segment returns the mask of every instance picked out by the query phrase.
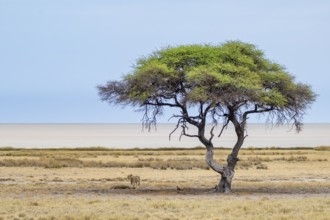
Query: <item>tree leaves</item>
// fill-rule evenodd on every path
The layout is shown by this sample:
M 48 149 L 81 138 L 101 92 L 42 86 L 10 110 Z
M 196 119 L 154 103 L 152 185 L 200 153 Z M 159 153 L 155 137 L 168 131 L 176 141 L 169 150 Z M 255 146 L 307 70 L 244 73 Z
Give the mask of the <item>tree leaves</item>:
M 280 123 L 293 120 L 295 124 L 299 125 L 307 107 L 315 100 L 316 96 L 308 85 L 295 82 L 295 78 L 287 72 L 284 67 L 266 58 L 263 52 L 254 45 L 237 41 L 230 41 L 223 44 L 215 45 L 188 45 L 173 47 L 168 47 L 154 52 L 150 55 L 140 58 L 130 74 L 126 75 L 121 82 L 113 81 L 104 86 L 98 86 L 102 100 L 115 104 L 126 104 L 146 106 L 145 111 L 151 111 L 154 118 L 161 113 L 164 106 L 176 107 L 181 109 L 181 117 L 187 119 L 189 106 L 200 106 L 200 115 L 193 118 L 197 123 L 209 114 L 215 122 L 214 114 L 228 117 L 232 114 L 239 119 L 246 120 L 249 113 L 269 113 Z M 207 103 L 209 108 L 204 108 Z

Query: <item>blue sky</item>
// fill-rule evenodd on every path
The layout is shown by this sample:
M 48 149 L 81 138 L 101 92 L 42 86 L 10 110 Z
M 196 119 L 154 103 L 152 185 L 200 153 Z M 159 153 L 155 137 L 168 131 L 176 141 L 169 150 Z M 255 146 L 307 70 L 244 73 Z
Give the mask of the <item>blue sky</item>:
M 144 0 L 106 0 L 0 0 L 0 123 L 119 123 L 140 122 L 141 115 L 130 108 L 112 107 L 100 101 L 95 87 L 109 80 L 116 80 L 129 71 L 137 58 L 165 46 L 198 43 L 220 43 L 230 40 L 240 40 L 258 45 L 270 59 L 281 63 L 301 82 L 310 84 L 319 95 L 317 101 L 308 112 L 304 122 L 313 123 L 330 122 L 328 114 L 330 107 L 329 71 L 330 57 L 330 1 L 326 0 L 290 0 L 265 1 L 259 0 L 241 1 L 203 0 L 160 1 Z M 167 115 L 159 121 L 167 123 Z

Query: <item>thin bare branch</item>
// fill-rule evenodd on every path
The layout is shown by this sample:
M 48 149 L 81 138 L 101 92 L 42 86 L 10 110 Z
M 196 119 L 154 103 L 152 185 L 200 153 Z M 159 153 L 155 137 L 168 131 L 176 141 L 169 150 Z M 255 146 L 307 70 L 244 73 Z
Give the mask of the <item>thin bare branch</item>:
M 210 141 L 211 143 L 214 136 L 214 132 L 213 132 L 215 127 L 218 125 L 214 125 L 211 129 L 210 131 L 210 135 L 211 135 L 209 139 L 209 143 Z
M 180 141 L 182 136 L 193 137 L 199 138 L 199 136 L 198 135 L 194 135 L 188 134 L 186 133 L 186 129 L 189 129 L 187 125 L 184 123 L 183 124 L 181 127 L 182 127 L 182 131 L 179 139 Z
M 271 106 L 267 108 L 261 108 L 260 110 L 260 106 L 256 104 L 255 105 L 253 110 L 250 110 L 243 113 L 241 125 L 244 129 L 245 128 L 246 122 L 248 118 L 247 116 L 250 114 L 261 113 L 270 112 L 274 110 L 274 108 L 275 107 Z
M 148 101 L 144 102 L 143 105 L 158 106 L 164 106 L 175 107 L 179 107 L 178 105 L 170 103 L 163 102 L 159 102 L 159 100 L 156 100 L 156 103 L 155 103 Z
M 169 140 L 171 140 L 171 136 L 179 127 L 182 122 L 180 122 L 184 119 L 180 118 L 177 123 L 175 128 L 173 130 L 169 135 Z
M 222 137 L 221 136 L 225 128 L 227 128 L 228 125 L 230 121 L 227 117 L 226 123 L 223 125 L 221 130 L 218 136 L 218 137 Z

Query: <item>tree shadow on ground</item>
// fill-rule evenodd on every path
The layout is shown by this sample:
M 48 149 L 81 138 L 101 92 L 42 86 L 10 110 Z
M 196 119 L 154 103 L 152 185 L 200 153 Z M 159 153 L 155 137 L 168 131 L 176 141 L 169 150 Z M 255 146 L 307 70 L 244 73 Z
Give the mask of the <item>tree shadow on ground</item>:
M 222 194 L 220 193 L 215 193 L 215 189 L 209 188 L 181 188 L 179 189 L 176 187 L 159 188 L 151 187 L 135 188 L 137 189 L 129 188 L 126 189 L 100 188 L 79 189 L 75 192 L 79 193 L 98 194 L 130 195 L 157 195 L 161 196 L 172 195 L 211 195 Z M 302 194 L 300 195 L 309 194 L 330 194 L 330 190 L 328 187 L 310 188 L 298 188 L 276 187 L 272 188 L 270 187 L 266 187 L 246 188 L 243 187 L 239 188 L 234 188 L 230 194 L 235 195 L 241 195 L 264 194 L 272 194 L 277 195 L 288 194 Z

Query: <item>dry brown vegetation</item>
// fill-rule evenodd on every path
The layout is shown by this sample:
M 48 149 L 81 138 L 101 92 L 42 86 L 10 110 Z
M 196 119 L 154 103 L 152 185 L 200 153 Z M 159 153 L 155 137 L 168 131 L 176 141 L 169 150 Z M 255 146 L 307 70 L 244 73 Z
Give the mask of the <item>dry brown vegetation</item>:
M 214 194 L 213 189 L 220 177 L 214 172 L 206 167 L 204 160 L 205 150 L 201 148 L 191 149 L 174 149 L 116 150 L 100 148 L 76 149 L 24 149 L 0 148 L 0 219 L 188 219 L 327 219 L 330 211 L 330 147 L 315 148 L 277 149 L 273 148 L 263 149 L 250 148 L 242 149 L 233 185 L 233 191 L 232 195 Z M 126 175 L 131 174 L 141 176 L 141 185 L 135 189 L 131 187 Z M 229 149 L 217 149 L 216 153 L 218 162 L 224 161 Z

